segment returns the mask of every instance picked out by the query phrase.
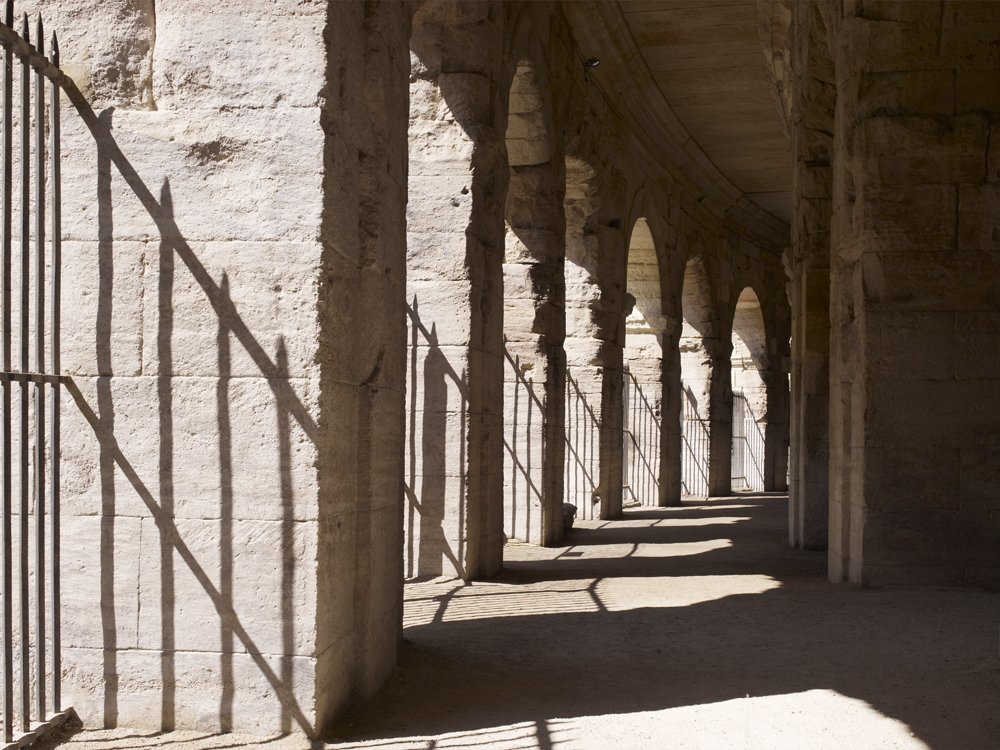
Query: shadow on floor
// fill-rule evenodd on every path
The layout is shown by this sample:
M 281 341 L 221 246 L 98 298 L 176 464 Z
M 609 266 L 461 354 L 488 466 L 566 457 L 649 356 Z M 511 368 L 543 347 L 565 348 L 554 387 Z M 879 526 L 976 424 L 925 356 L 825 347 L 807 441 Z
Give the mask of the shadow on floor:
M 786 695 L 821 689 L 864 701 L 886 716 L 907 724 L 916 737 L 936 749 L 997 747 L 1000 736 L 1000 671 L 996 642 L 1000 605 L 995 594 L 971 589 L 865 589 L 826 582 L 826 554 L 788 549 L 785 496 L 746 495 L 731 499 L 628 512 L 620 523 L 592 522 L 569 532 L 564 549 L 512 548 L 503 573 L 492 581 L 467 586 L 407 587 L 408 615 L 419 605 L 431 608 L 427 617 L 405 630 L 397 673 L 376 699 L 339 725 L 337 736 L 355 741 L 456 732 L 480 732 L 489 727 L 522 726 L 535 738 L 523 747 L 553 746 L 553 740 L 539 740 L 538 721 L 653 711 L 759 696 Z

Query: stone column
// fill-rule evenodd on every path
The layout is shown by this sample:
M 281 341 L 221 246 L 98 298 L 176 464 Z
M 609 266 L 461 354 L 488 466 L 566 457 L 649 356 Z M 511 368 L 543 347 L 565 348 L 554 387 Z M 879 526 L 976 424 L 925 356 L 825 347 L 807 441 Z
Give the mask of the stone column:
M 1000 47 L 1000 25 L 992 3 L 934 6 L 917 3 L 881 4 L 876 18 L 867 4 L 847 3 L 842 18 L 837 5 L 823 6 L 836 31 L 837 102 L 834 157 L 831 379 L 835 385 L 832 439 L 838 449 L 831 458 L 831 518 L 830 579 L 874 585 L 899 583 L 1000 586 L 1000 502 L 996 487 L 1000 448 L 1000 314 L 996 299 L 1000 274 L 1000 149 L 996 135 L 1000 118 Z
M 567 457 L 570 468 L 567 500 L 578 505 L 580 517 L 610 518 L 620 514 L 622 477 L 622 344 L 624 333 L 622 306 L 625 280 L 622 182 L 612 172 L 598 172 L 583 160 L 571 158 L 567 160 L 566 223 L 566 334 L 565 347 L 568 373 L 567 422 L 573 447 Z M 590 498 L 584 495 L 587 486 L 593 486 Z
M 565 293 L 563 207 L 565 177 L 558 166 L 563 160 L 557 157 L 538 165 L 512 165 L 506 210 L 507 228 L 504 276 L 506 358 L 504 399 L 505 431 L 505 533 L 514 538 L 546 546 L 562 539 L 562 516 L 565 440 L 564 430 L 565 406 Z
M 75 108 L 63 99 L 63 366 L 73 382 L 63 400 L 63 697 L 88 725 L 323 736 L 351 696 L 370 697 L 394 664 L 401 623 L 401 529 L 407 90 L 407 11 L 401 4 L 315 3 L 292 14 L 278 7 L 224 0 L 207 5 L 99 0 L 42 3 L 45 17 L 65 40 L 89 18 L 86 46 L 65 45 L 65 66 L 83 89 Z
M 468 579 L 486 577 L 501 569 L 503 541 L 503 205 L 509 180 L 500 119 L 503 103 L 499 90 L 502 36 L 496 4 L 429 2 L 414 15 L 411 42 L 407 296 L 409 319 L 407 447 L 404 568 L 407 576 L 455 575 Z
M 830 269 L 831 159 L 834 103 L 836 96 L 835 78 L 823 27 L 815 7 L 803 3 L 793 11 L 795 53 L 792 60 L 794 109 L 790 126 L 794 159 L 793 185 L 795 200 L 789 268 L 792 313 L 791 386 L 791 464 L 789 495 L 789 541 L 792 547 L 823 550 L 827 547 L 829 508 L 830 425 Z
M 723 497 L 731 494 L 732 444 L 732 401 L 731 364 L 732 344 L 731 339 L 720 338 L 716 341 L 710 342 L 707 348 L 711 359 L 711 375 L 708 384 L 708 394 L 709 398 L 708 413 L 710 438 L 709 475 L 709 497 Z

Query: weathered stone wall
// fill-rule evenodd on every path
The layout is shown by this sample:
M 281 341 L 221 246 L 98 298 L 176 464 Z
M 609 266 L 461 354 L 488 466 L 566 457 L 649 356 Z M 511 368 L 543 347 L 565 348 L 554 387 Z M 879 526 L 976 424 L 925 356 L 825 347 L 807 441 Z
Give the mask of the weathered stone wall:
M 60 32 L 62 60 L 92 108 L 75 111 L 64 96 L 63 367 L 74 380 L 63 406 L 63 698 L 91 725 L 322 733 L 351 694 L 370 695 L 393 664 L 400 625 L 400 501 L 402 465 L 406 160 L 406 13 L 403 4 L 295 4 L 104 2 L 22 2 Z
M 791 69 L 795 76 L 773 76 L 787 112 L 796 158 L 796 215 L 789 267 L 796 320 L 795 419 L 793 542 L 819 546 L 826 535 L 820 512 L 826 498 L 822 454 L 828 444 L 830 580 L 870 584 L 898 583 L 1000 585 L 1000 549 L 992 468 L 997 459 L 996 369 L 991 343 L 996 321 L 997 240 L 993 225 L 998 209 L 994 127 L 998 114 L 1000 18 L 993 3 L 820 2 L 791 4 L 786 15 L 769 2 L 771 21 L 788 20 L 787 40 L 775 33 L 774 71 Z M 827 443 L 824 377 L 829 360 L 829 437 Z
M 839 392 L 832 409 L 831 506 L 830 578 L 863 583 L 930 583 L 1000 586 L 1000 530 L 994 479 L 1000 426 L 996 356 L 998 252 L 996 217 L 1000 211 L 994 128 L 1000 109 L 1000 18 L 993 3 L 973 2 L 934 8 L 919 3 L 821 4 L 838 79 L 834 137 L 831 275 L 831 381 Z

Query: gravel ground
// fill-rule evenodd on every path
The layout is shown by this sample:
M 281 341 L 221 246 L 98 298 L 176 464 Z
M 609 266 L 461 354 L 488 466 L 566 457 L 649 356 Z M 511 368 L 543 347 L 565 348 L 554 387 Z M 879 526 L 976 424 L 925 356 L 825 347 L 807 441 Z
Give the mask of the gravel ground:
M 826 554 L 790 550 L 786 541 L 786 498 L 782 495 L 744 495 L 722 500 L 688 502 L 679 508 L 630 510 L 617 522 L 579 522 L 559 549 L 507 546 L 504 573 L 491 581 L 469 585 L 446 579 L 406 585 L 405 639 L 397 670 L 381 695 L 343 721 L 330 748 L 396 750 L 459 748 L 593 750 L 759 748 L 763 750 L 877 748 L 961 750 L 1000 748 L 999 595 L 974 589 L 894 588 L 871 590 L 826 582 Z M 73 750 L 168 747 L 175 750 L 253 747 L 281 750 L 310 746 L 299 738 L 254 739 L 199 733 L 158 734 L 133 730 L 75 731 L 49 746 Z

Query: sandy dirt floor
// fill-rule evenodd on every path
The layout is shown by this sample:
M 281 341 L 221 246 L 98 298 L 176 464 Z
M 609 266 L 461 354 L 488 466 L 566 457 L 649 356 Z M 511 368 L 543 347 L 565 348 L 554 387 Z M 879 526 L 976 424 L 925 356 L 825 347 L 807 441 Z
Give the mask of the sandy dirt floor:
M 498 749 L 620 750 L 823 749 L 883 748 L 952 750 L 1000 748 L 1000 595 L 973 589 L 891 588 L 872 590 L 826 582 L 826 553 L 793 551 L 786 545 L 787 501 L 784 495 L 745 495 L 723 500 L 691 501 L 676 509 L 633 509 L 616 522 L 579 522 L 559 549 L 507 546 L 504 573 L 491 581 L 469 585 L 453 580 L 409 584 L 406 588 L 405 637 L 397 670 L 382 694 L 344 719 L 330 748 L 391 750 Z M 71 750 L 160 747 L 193 749 L 256 747 L 280 750 L 309 746 L 295 737 L 262 741 L 230 735 L 76 730 L 52 745 Z

